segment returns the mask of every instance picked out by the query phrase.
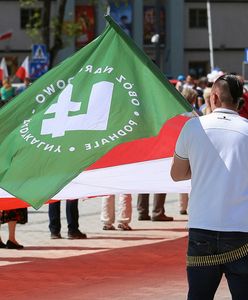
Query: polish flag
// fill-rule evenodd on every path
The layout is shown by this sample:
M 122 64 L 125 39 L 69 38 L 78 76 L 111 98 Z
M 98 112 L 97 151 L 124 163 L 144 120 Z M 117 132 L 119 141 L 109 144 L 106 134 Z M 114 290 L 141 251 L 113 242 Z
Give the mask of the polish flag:
M 13 33 L 11 32 L 13 31 L 10 31 L 0 34 L 0 40 L 6 40 L 11 38 Z
M 147 193 L 189 193 L 191 189 L 191 184 L 190 180 L 177 182 L 173 181 L 170 175 L 170 169 L 177 139 L 182 128 L 188 118 L 183 116 L 176 116 L 165 123 L 158 136 L 138 140 L 119 145 L 110 151 L 71 181 L 58 193 L 51 199 L 56 200 L 63 200 L 81 198 L 111 194 L 132 193 L 130 194 Z M 0 210 L 27 207 L 30 206 L 25 202 L 16 198 L 2 189 L 0 189 Z M 96 144 L 92 147 L 97 147 L 97 141 Z
M 1 61 L 0 68 L 0 80 L 2 81 L 6 78 L 8 78 L 8 71 L 6 61 L 4 57 L 3 57 Z
M 15 75 L 23 81 L 24 81 L 25 78 L 29 78 L 29 57 L 27 56 L 20 67 L 17 70 L 15 74 Z

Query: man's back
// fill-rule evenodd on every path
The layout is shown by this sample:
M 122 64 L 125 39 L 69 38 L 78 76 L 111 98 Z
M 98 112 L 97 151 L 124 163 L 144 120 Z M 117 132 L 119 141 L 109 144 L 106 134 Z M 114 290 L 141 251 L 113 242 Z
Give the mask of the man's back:
M 198 118 L 194 118 L 186 123 L 178 139 L 171 169 L 171 175 L 175 182 L 192 178 L 192 191 L 189 203 L 189 230 L 187 256 L 187 273 L 189 288 L 187 300 L 212 300 L 220 283 L 223 274 L 225 274 L 233 300 L 247 300 L 248 290 L 248 177 L 248 161 L 246 157 L 248 152 L 248 121 L 237 114 L 240 98 L 243 93 L 243 84 L 237 76 L 230 74 L 226 74 L 218 78 L 213 84 L 207 109 L 213 114 Z
M 233 111 L 225 109 L 216 109 L 212 114 L 202 117 L 193 119 L 188 122 L 182 132 L 182 136 L 181 143 L 177 144 L 176 152 L 180 157 L 189 158 L 192 175 L 192 190 L 189 203 L 189 212 L 190 216 L 189 223 L 189 228 L 197 228 L 226 231 L 248 231 L 248 161 L 246 158 L 248 151 L 248 121 L 240 117 Z

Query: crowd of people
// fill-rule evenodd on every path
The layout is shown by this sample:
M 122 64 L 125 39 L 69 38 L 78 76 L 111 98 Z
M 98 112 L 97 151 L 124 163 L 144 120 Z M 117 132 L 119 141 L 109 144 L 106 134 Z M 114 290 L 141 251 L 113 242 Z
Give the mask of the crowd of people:
M 0 108 L 10 101 L 17 95 L 24 91 L 31 83 L 30 78 L 25 78 L 23 84 L 19 84 L 21 85 L 17 88 L 15 88 L 11 82 L 10 78 L 4 78 L 0 89 Z
M 180 204 L 179 213 L 183 215 L 188 214 L 189 203 L 189 238 L 187 264 L 187 270 L 189 286 L 188 299 L 213 299 L 223 274 L 225 274 L 234 299 L 246 299 L 248 292 L 248 265 L 247 261 L 248 253 L 248 226 L 247 220 L 248 207 L 247 196 L 248 186 L 246 182 L 248 167 L 243 159 L 247 154 L 248 146 L 248 92 L 244 87 L 244 83 L 241 76 L 234 74 L 226 74 L 222 72 L 213 72 L 207 76 L 195 79 L 190 75 L 184 76 L 180 74 L 175 87 L 193 107 L 192 112 L 183 114 L 190 119 L 183 128 L 177 142 L 171 172 L 172 179 L 176 181 L 191 179 L 192 187 L 190 199 L 188 194 L 180 194 L 179 199 Z M 100 218 L 103 224 L 102 230 L 132 230 L 130 224 L 132 216 L 132 194 L 120 194 L 118 200 L 118 211 L 116 215 L 115 202 L 115 195 L 107 195 L 102 198 L 102 208 Z M 165 206 L 166 194 L 154 194 L 152 213 L 149 212 L 149 194 L 139 194 L 137 203 L 138 221 L 174 221 L 173 217 L 165 215 Z M 8 223 L 9 233 L 9 240 L 5 243 L 0 239 L 0 248 L 17 249 L 24 248 L 17 241 L 15 235 L 16 223 L 26 224 L 27 220 L 27 209 L 16 209 L 7 211 L 0 210 L 0 224 Z M 79 230 L 78 199 L 66 201 L 66 212 L 69 239 L 84 239 L 88 236 Z M 60 202 L 49 203 L 49 227 L 51 234 L 51 239 L 61 239 Z M 0 91 L 2 105 L 8 102 L 16 93 L 9 80 L 5 80 Z M 223 185 L 216 184 L 216 177 Z M 206 155 L 208 160 L 206 164 Z
M 214 82 L 222 73 L 218 72 L 214 74 L 212 73 L 207 76 L 196 79 L 190 75 L 179 75 L 175 87 L 194 108 L 192 112 L 183 114 L 190 118 L 205 115 L 211 112 L 209 103 L 211 88 Z M 117 215 L 115 212 L 116 208 L 114 195 L 109 195 L 102 197 L 102 208 L 100 218 L 103 225 L 102 230 L 132 230 L 130 224 L 132 217 L 132 194 L 121 194 L 118 198 L 118 204 Z M 171 216 L 166 216 L 165 209 L 166 194 L 155 194 L 153 198 L 152 212 L 149 214 L 149 194 L 138 194 L 137 203 L 138 221 L 172 221 L 175 219 Z M 9 239 L 6 244 L 0 239 L 0 248 L 19 249 L 24 248 L 15 240 L 15 228 L 17 223 L 25 224 L 27 221 L 27 209 L 18 209 L 10 211 L 0 211 L 0 224 L 8 223 L 9 229 Z M 86 234 L 80 231 L 79 224 L 78 199 L 66 201 L 66 215 L 68 226 L 68 239 L 83 239 L 88 238 Z M 51 239 L 58 239 L 62 238 L 61 234 L 60 207 L 60 202 L 50 203 L 48 212 L 49 218 L 49 228 L 51 235 Z M 9 79 L 4 79 L 0 91 L 1 107 L 8 102 L 14 97 L 26 89 L 30 84 L 30 79 L 26 78 L 23 85 L 17 89 L 13 88 Z M 187 215 L 187 210 L 189 198 L 189 194 L 179 194 L 179 213 L 183 215 Z M 243 105 L 239 106 L 240 114 L 246 117 L 246 101 L 248 98 L 248 93 L 244 89 L 244 94 Z M 117 226 L 114 225 L 117 220 Z

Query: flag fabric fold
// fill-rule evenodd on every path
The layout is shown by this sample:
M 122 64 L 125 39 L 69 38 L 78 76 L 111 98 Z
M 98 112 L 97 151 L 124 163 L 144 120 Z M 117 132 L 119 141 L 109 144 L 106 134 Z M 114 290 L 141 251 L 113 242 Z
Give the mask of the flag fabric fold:
M 110 182 L 104 182 L 104 188 L 94 189 L 94 184 L 97 174 L 109 174 L 110 169 L 117 168 L 120 162 L 116 161 L 116 166 L 107 164 L 96 167 L 97 162 L 116 148 L 126 144 L 132 145 L 128 151 L 132 152 L 135 146 L 132 142 L 157 136 L 166 121 L 192 108 L 176 89 L 171 85 L 160 71 L 108 15 L 107 17 L 108 25 L 106 29 L 99 37 L 44 75 L 22 93 L 0 110 L 0 121 L 2 125 L 0 129 L 0 187 L 7 193 L 28 203 L 38 209 L 47 199 L 59 199 L 72 198 L 89 195 L 97 195 L 111 193 L 125 189 L 125 184 L 119 189 L 117 181 L 111 188 L 106 185 Z M 121 167 L 135 165 L 136 161 L 141 162 L 145 159 L 137 157 L 130 163 L 125 160 Z M 131 192 L 128 183 L 125 192 Z M 120 157 L 125 156 L 127 152 L 121 152 Z M 107 173 L 98 173 L 105 168 Z M 150 148 L 153 153 L 156 144 Z M 130 171 L 135 174 L 136 167 Z M 141 188 L 138 177 L 137 186 Z M 74 184 L 74 189 L 68 188 Z M 92 188 L 87 190 L 87 186 Z M 87 179 L 91 178 L 89 183 Z
M 24 81 L 25 78 L 29 78 L 30 77 L 29 68 L 29 57 L 27 56 L 24 60 L 22 64 L 17 70 L 15 74 L 17 77 L 23 81 Z
M 8 71 L 6 61 L 4 57 L 3 57 L 0 64 L 0 80 L 2 81 L 6 78 L 8 78 Z

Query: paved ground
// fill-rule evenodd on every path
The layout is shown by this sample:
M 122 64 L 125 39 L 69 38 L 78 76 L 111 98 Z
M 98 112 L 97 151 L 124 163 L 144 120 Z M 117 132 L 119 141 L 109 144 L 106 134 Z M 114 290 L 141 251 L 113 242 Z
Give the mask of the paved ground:
M 79 205 L 80 213 L 80 229 L 88 234 L 88 240 L 66 240 L 66 224 L 64 202 L 62 206 L 62 234 L 65 238 L 60 240 L 51 240 L 48 228 L 47 206 L 43 206 L 40 210 L 36 211 L 29 209 L 29 223 L 25 225 L 19 225 L 17 229 L 17 240 L 25 245 L 25 250 L 12 250 L 0 249 L 0 295 L 0 299 L 19 300 L 41 300 L 45 299 L 62 300 L 66 299 L 73 300 L 134 300 L 139 299 L 146 300 L 186 300 L 187 288 L 185 269 L 185 258 L 187 238 L 187 216 L 180 216 L 178 212 L 178 194 L 168 194 L 166 206 L 167 214 L 174 216 L 175 222 L 165 222 L 137 221 L 136 202 L 136 195 L 133 196 L 133 220 L 131 224 L 133 228 L 131 232 L 109 231 L 101 230 L 102 226 L 99 220 L 101 203 L 99 198 L 80 201 Z M 224 278 L 215 298 L 216 300 L 231 299 L 225 279 Z M 2 225 L 2 238 L 6 241 L 7 233 L 7 225 Z

